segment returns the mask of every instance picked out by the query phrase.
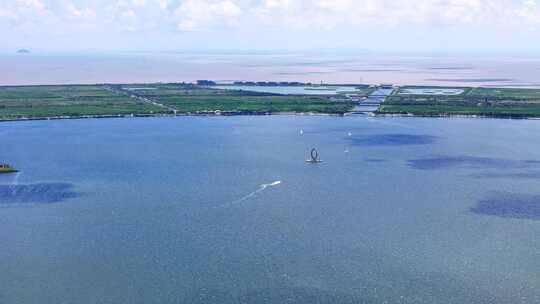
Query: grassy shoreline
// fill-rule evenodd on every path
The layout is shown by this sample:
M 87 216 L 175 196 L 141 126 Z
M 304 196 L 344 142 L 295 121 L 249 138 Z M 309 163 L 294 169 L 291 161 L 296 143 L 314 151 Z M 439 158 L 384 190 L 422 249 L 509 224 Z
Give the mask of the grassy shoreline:
M 432 106 L 404 106 L 383 105 L 374 113 L 377 115 L 397 115 L 406 116 L 429 117 L 452 117 L 456 116 L 465 117 L 480 117 L 503 118 L 523 119 L 528 118 L 540 118 L 540 109 L 536 108 L 530 110 L 519 107 L 509 109 L 501 108 L 478 109 L 470 107 L 456 107 L 452 108 Z
M 145 114 L 123 115 L 93 115 L 71 116 L 62 116 L 40 117 L 16 118 L 0 118 L 0 122 L 40 121 L 49 120 L 69 120 L 92 119 L 120 119 L 164 117 L 219 117 L 242 116 L 329 116 L 342 117 L 347 115 L 348 113 L 337 114 L 333 113 L 303 112 L 271 112 L 249 113 L 241 112 L 243 113 L 230 113 L 226 112 L 217 114 L 212 112 L 207 113 L 190 113 L 168 114 Z
M 243 116 L 326 116 L 343 117 L 357 115 L 352 112 L 348 112 L 341 114 L 306 112 L 267 112 L 263 113 L 223 113 L 219 114 L 211 113 L 197 113 L 175 114 L 146 114 L 124 115 L 95 115 L 73 116 L 40 117 L 22 118 L 14 118 L 10 119 L 0 118 L 0 123 L 4 123 L 30 121 L 63 120 L 101 119 L 124 119 L 145 118 L 200 117 L 220 117 Z M 432 118 L 458 118 L 481 119 L 501 119 L 524 120 L 540 120 L 540 117 L 532 116 L 505 115 L 453 114 L 447 113 L 429 114 L 396 113 L 378 112 L 374 112 L 368 116 L 377 117 Z

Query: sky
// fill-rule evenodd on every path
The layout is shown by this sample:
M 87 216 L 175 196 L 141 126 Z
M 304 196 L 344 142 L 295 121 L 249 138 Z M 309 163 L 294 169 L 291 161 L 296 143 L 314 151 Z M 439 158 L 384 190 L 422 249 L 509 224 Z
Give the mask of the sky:
M 540 53 L 540 0 L 311 0 L 62 0 L 0 0 L 0 50 L 9 51 L 21 48 L 45 51 L 83 51 L 87 50 L 110 51 L 177 51 L 188 50 L 211 51 L 229 51 L 308 50 L 312 49 L 381 51 L 388 52 L 421 52 Z

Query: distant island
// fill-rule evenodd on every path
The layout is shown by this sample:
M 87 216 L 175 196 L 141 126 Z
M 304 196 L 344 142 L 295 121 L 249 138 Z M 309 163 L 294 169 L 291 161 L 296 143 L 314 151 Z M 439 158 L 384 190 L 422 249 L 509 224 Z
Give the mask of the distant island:
M 15 173 L 19 171 L 15 169 L 10 165 L 8 164 L 0 164 L 0 174 Z
M 440 116 L 459 116 L 513 118 L 540 118 L 540 89 L 509 88 L 438 87 L 348 84 L 325 84 L 325 88 L 336 87 L 334 91 L 322 91 L 318 94 L 298 93 L 275 93 L 262 90 L 270 86 L 279 86 L 285 92 L 302 92 L 293 87 L 303 86 L 308 93 L 310 88 L 319 88 L 318 85 L 294 82 L 242 82 L 242 90 L 237 87 L 240 82 L 216 87 L 216 83 L 210 80 L 200 80 L 195 83 L 108 84 L 84 85 L 12 86 L 0 86 L 0 121 L 38 119 L 101 118 L 118 117 L 193 115 L 244 115 L 301 114 L 345 115 L 359 113 L 371 115 Z
M 31 52 L 27 49 L 20 49 L 15 53 L 20 54 L 28 54 Z

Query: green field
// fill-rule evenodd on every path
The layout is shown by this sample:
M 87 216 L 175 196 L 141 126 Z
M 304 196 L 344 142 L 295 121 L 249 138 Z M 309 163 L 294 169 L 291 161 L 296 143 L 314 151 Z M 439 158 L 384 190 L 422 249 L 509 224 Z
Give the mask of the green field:
M 331 101 L 328 97 L 318 96 L 308 96 L 286 95 L 235 90 L 228 90 L 212 89 L 193 85 L 173 84 L 160 84 L 158 85 L 136 85 L 122 86 L 123 90 L 131 89 L 130 92 L 138 96 L 152 100 L 175 109 L 180 113 L 191 113 L 220 111 L 229 112 L 252 113 L 281 112 L 303 112 L 326 113 L 338 114 L 347 112 L 354 107 L 356 103 L 352 102 L 337 102 Z
M 153 113 L 164 112 L 163 108 L 139 101 L 122 93 L 113 92 L 105 86 L 97 85 L 78 85 L 74 86 L 32 86 L 0 87 L 0 119 L 35 118 L 43 117 L 62 116 L 105 115 L 116 115 L 138 113 L 144 113 L 149 114 Z
M 0 119 L 12 119 L 58 117 L 64 116 L 75 117 L 91 115 L 95 116 L 106 115 L 142 115 L 166 113 L 193 114 L 198 114 L 218 111 L 235 114 L 251 114 L 273 112 L 345 113 L 356 104 L 352 102 L 339 102 L 331 101 L 328 97 L 283 95 L 242 91 L 211 89 L 190 84 L 133 84 L 131 85 L 72 85 L 0 87 Z
M 476 115 L 502 117 L 540 117 L 540 89 L 483 88 L 463 88 L 463 93 L 456 95 L 401 94 L 401 91 L 410 88 L 419 88 L 417 87 L 405 87 L 394 92 L 379 108 L 378 113 L 395 114 L 407 114 L 436 116 L 437 115 Z
M 182 83 L 164 84 L 94 85 L 23 86 L 9 87 L 0 87 L 0 119 L 13 119 L 59 117 L 67 116 L 71 117 L 90 116 L 171 114 L 175 112 L 179 114 L 204 114 L 219 111 L 225 114 L 256 114 L 281 112 L 341 114 L 350 111 L 357 103 L 344 99 L 334 100 L 328 96 L 300 95 L 285 95 L 235 90 L 223 90 Z M 436 116 L 441 115 L 481 115 L 501 117 L 540 117 L 540 89 L 459 88 L 464 91 L 459 94 L 447 95 L 423 93 L 417 94 L 419 87 L 405 87 L 395 91 L 379 109 L 377 113 L 408 114 Z M 403 92 L 407 89 L 413 89 L 414 94 Z

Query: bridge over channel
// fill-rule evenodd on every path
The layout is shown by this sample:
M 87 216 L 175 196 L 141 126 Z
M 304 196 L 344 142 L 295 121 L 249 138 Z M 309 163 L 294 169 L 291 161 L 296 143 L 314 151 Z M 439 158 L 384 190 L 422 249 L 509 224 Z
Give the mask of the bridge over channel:
M 375 112 L 379 107 L 394 90 L 390 88 L 379 88 L 367 97 L 369 98 L 360 101 L 358 104 L 350 113 L 357 114 L 365 114 Z

